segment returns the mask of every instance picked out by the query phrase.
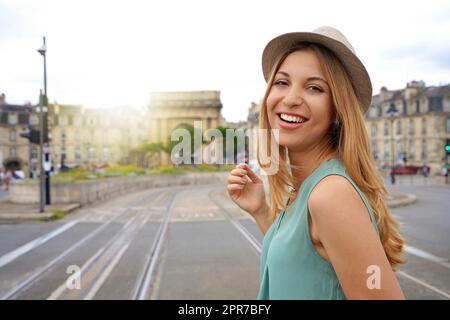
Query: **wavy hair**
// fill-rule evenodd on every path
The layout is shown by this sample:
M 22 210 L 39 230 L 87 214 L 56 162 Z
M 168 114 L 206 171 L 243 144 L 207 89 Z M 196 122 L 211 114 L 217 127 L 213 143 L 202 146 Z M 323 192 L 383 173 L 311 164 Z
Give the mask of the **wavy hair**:
M 399 224 L 390 213 L 385 202 L 387 190 L 374 162 L 371 151 L 369 139 L 364 122 L 363 112 L 352 83 L 345 69 L 336 56 L 328 49 L 320 45 L 311 43 L 301 43 L 282 55 L 274 66 L 261 105 L 259 124 L 259 129 L 266 129 L 266 139 L 258 139 L 258 162 L 263 169 L 271 165 L 261 162 L 260 155 L 261 143 L 266 143 L 265 148 L 271 156 L 269 160 L 279 167 L 276 174 L 268 175 L 270 195 L 270 216 L 274 220 L 278 211 L 286 208 L 285 198 L 290 195 L 288 188 L 294 185 L 294 180 L 292 174 L 293 166 L 288 164 L 287 148 L 279 145 L 278 156 L 273 157 L 270 149 L 271 141 L 274 137 L 271 133 L 267 110 L 267 98 L 273 85 L 275 75 L 283 61 L 290 53 L 301 50 L 313 50 L 317 55 L 331 90 L 333 106 L 335 113 L 336 120 L 331 126 L 327 136 L 329 140 L 328 147 L 333 151 L 337 152 L 349 175 L 364 194 L 373 209 L 382 244 L 387 257 L 393 269 L 399 264 L 406 263 L 402 258 L 404 240 L 399 233 Z

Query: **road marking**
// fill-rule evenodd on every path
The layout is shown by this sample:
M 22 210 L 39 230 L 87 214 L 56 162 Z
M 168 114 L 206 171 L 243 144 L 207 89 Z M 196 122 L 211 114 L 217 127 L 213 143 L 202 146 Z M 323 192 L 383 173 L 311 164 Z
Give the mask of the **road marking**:
M 89 292 L 84 298 L 83 300 L 92 300 L 105 281 L 109 276 L 127 249 L 130 244 L 130 242 L 128 242 L 117 254 L 112 261 L 103 272 L 93 286 Z
M 438 289 L 435 287 L 425 282 L 406 273 L 402 271 L 397 271 L 396 273 L 403 276 L 404 277 L 425 287 L 447 298 L 448 299 L 450 299 L 450 294 Z
M 450 264 L 448 260 L 444 258 L 436 256 L 432 254 L 414 247 L 405 245 L 404 248 L 405 252 L 420 257 L 429 261 L 437 263 L 449 269 L 450 269 Z
M 79 220 L 75 220 L 67 223 L 49 233 L 42 236 L 33 240 L 10 252 L 0 257 L 0 268 L 11 262 L 19 257 L 51 239 L 64 232 L 71 228 L 79 222 Z

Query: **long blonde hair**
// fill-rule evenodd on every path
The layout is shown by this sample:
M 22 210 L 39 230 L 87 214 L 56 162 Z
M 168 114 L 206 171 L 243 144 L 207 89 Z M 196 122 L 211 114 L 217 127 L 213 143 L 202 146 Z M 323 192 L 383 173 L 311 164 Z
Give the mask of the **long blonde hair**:
M 339 126 L 332 125 L 329 132 L 329 145 L 331 149 L 337 152 L 346 169 L 347 173 L 365 195 L 374 212 L 384 250 L 391 265 L 395 269 L 395 265 L 406 263 L 401 258 L 404 240 L 398 232 L 399 224 L 391 215 L 385 203 L 387 191 L 383 181 L 375 165 L 372 155 L 368 136 L 365 126 L 362 110 L 349 77 L 343 66 L 335 55 L 325 47 L 316 44 L 304 43 L 291 49 L 282 56 L 274 66 L 261 105 L 259 127 L 266 131 L 265 147 L 271 156 L 271 160 L 278 166 L 278 173 L 268 176 L 270 192 L 270 218 L 275 219 L 277 212 L 286 208 L 285 200 L 289 193 L 288 188 L 294 185 L 294 180 L 288 164 L 287 148 L 279 145 L 278 156 L 272 158 L 271 143 L 272 136 L 267 111 L 267 99 L 273 84 L 275 75 L 284 59 L 292 52 L 300 50 L 313 50 L 317 55 L 325 74 L 326 79 L 330 87 L 337 122 Z M 261 138 L 258 142 L 258 161 L 263 169 L 271 164 L 262 163 L 260 158 Z

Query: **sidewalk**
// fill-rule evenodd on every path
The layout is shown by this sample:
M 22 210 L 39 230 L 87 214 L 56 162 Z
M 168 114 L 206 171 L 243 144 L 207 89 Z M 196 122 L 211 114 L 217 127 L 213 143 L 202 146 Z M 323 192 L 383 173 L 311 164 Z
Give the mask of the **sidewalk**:
M 65 214 L 70 213 L 81 206 L 78 204 L 54 204 L 45 206 L 45 212 L 40 213 L 39 211 L 40 207 L 39 204 L 18 204 L 9 202 L 7 197 L 3 197 L 0 201 L 0 220 L 30 220 L 44 218 L 50 218 L 57 212 L 61 212 Z
M 17 204 L 9 202 L 7 197 L 5 197 L 0 200 L 0 220 L 30 220 L 42 218 L 50 218 L 54 215 L 55 211 L 60 211 L 66 214 L 71 212 L 80 207 L 80 204 L 53 204 L 49 206 L 45 206 L 45 212 L 41 213 L 39 211 L 39 204 Z M 412 204 L 417 200 L 416 196 L 411 194 L 397 193 L 391 193 L 387 199 L 387 205 L 391 208 L 395 208 Z

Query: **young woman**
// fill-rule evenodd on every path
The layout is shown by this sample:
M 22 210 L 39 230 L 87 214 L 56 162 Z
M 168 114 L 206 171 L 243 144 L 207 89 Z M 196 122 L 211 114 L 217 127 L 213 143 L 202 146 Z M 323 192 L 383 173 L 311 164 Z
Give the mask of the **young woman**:
M 336 28 L 322 27 L 310 33 L 288 33 L 275 38 L 266 47 L 263 54 L 263 70 L 268 86 L 261 105 L 259 128 L 270 130 L 266 147 L 270 150 L 272 130 L 278 130 L 279 157 L 270 156 L 278 167 L 278 173 L 268 176 L 270 195 L 270 206 L 266 201 L 262 180 L 246 165 L 235 167 L 228 176 L 228 193 L 234 202 L 253 216 L 264 235 L 261 259 L 259 299 L 405 299 L 393 270 L 402 262 L 403 239 L 398 232 L 398 223 L 392 218 L 384 201 L 387 191 L 375 167 L 365 126 L 363 115 L 370 105 L 372 90 L 369 76 L 347 39 Z M 261 168 L 268 167 L 260 161 Z

